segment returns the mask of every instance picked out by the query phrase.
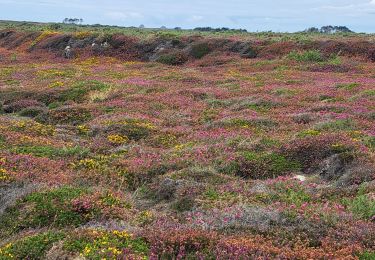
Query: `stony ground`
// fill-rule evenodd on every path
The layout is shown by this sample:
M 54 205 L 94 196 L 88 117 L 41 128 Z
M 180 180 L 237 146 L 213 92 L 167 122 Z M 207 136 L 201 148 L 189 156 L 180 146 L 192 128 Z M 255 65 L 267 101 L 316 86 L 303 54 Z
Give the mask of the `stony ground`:
M 317 51 L 297 52 L 275 59 L 245 59 L 233 54 L 213 53 L 180 66 L 170 66 L 155 62 L 137 62 L 105 57 L 76 58 L 72 60 L 31 58 L 26 54 L 2 49 L 0 69 L 0 101 L 2 105 L 0 119 L 0 259 L 208 259 L 374 259 L 375 223 L 374 151 L 375 147 L 375 64 L 367 60 L 336 56 L 323 56 Z

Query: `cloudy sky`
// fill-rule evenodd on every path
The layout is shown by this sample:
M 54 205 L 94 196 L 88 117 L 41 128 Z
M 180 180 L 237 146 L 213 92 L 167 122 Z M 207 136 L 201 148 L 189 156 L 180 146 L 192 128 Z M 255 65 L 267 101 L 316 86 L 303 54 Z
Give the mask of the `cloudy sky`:
M 81 0 L 77 1 L 71 0 L 0 0 L 0 20 L 13 20 L 51 22 L 61 22 L 65 17 L 80 18 L 84 19 L 84 23 L 91 24 L 95 23 L 128 26 L 138 26 L 143 23 L 146 27 L 161 27 L 159 26 L 190 28 L 201 26 L 243 28 L 252 31 L 299 31 L 311 26 L 334 25 L 345 25 L 358 32 L 375 32 L 375 0 L 151 0 L 147 1 L 143 0 L 132 1 L 128 0 Z

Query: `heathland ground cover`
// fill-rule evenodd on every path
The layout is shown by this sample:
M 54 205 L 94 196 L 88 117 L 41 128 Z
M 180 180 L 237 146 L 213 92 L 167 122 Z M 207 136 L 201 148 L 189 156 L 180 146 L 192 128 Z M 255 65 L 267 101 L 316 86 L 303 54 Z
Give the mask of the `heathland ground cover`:
M 374 259 L 375 223 L 374 163 L 375 141 L 375 49 L 369 35 L 325 36 L 277 35 L 269 36 L 245 35 L 183 35 L 161 32 L 142 37 L 130 34 L 102 34 L 95 32 L 42 31 L 38 28 L 33 30 L 2 30 L 0 34 L 0 259 L 370 259 Z M 64 48 L 72 46 L 74 55 L 64 58 Z

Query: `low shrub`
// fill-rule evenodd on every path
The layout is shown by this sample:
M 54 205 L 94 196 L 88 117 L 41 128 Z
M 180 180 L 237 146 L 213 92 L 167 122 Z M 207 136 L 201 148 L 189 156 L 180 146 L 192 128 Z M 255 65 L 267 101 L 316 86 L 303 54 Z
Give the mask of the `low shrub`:
M 90 119 L 91 119 L 91 114 L 89 110 L 83 107 L 82 107 L 63 106 L 65 107 L 61 107 L 48 111 L 48 113 L 44 115 L 37 117 L 36 119 L 43 122 L 44 121 L 53 124 L 71 124 L 76 125 L 81 124 Z
M 365 191 L 365 186 L 362 186 L 359 191 L 357 195 L 357 196 L 352 199 L 346 199 L 345 202 L 347 205 L 349 209 L 354 215 L 358 217 L 366 220 L 370 220 L 375 217 L 375 199 L 370 195 L 372 194 L 366 194 Z
M 370 252 L 365 252 L 359 255 L 359 259 L 362 260 L 370 260 L 375 259 L 375 252 L 372 252 L 368 251 Z
M 78 102 L 82 102 L 84 101 L 87 94 L 91 91 L 102 91 L 107 90 L 110 86 L 102 82 L 93 80 L 89 80 L 91 81 L 80 81 L 74 84 L 71 88 L 67 89 L 61 93 L 59 97 L 59 101 L 63 102 L 71 100 L 72 101 Z
M 245 152 L 239 161 L 238 169 L 236 175 L 244 178 L 259 179 L 275 178 L 275 177 L 287 174 L 287 173 L 292 171 L 296 171 L 300 169 L 300 165 L 297 161 L 289 160 L 281 154 L 273 153 L 263 153 Z
M 175 201 L 172 205 L 172 209 L 173 209 L 179 212 L 183 212 L 188 211 L 192 209 L 194 205 L 194 199 L 189 197 L 179 198 L 176 202 Z
M 284 155 L 287 159 L 298 161 L 301 165 L 303 170 L 306 170 L 315 165 L 319 163 L 324 159 L 334 154 L 346 153 L 350 153 L 355 151 L 354 145 L 348 140 L 343 137 L 336 135 L 320 134 L 296 139 L 287 144 L 283 145 L 280 150 L 280 153 Z
M 128 259 L 129 255 L 133 259 L 145 259 L 149 251 L 149 247 L 144 239 L 135 237 L 131 234 L 125 231 L 114 230 L 110 231 L 98 230 L 91 229 L 89 230 L 82 230 L 82 231 L 73 233 L 64 243 L 63 247 L 66 251 L 79 254 L 88 259 Z
M 126 136 L 128 139 L 137 141 L 144 138 L 148 136 L 154 131 L 156 127 L 152 124 L 148 122 L 142 120 L 136 119 L 126 119 L 119 122 L 115 122 L 110 124 L 105 130 L 106 134 L 117 135 Z
M 288 54 L 287 57 L 289 59 L 294 60 L 298 62 L 322 62 L 326 60 L 326 59 L 320 51 L 316 50 L 307 50 L 309 51 L 301 52 L 293 51 Z
M 47 251 L 52 248 L 53 244 L 63 239 L 64 239 L 65 235 L 63 233 L 50 231 L 50 232 L 43 233 L 22 238 L 13 243 L 10 243 L 0 248 L 0 259 L 44 259 Z
M 183 52 L 177 51 L 174 52 L 162 54 L 156 59 L 157 62 L 168 65 L 180 65 L 184 64 L 188 60 L 186 56 Z
M 0 219 L 0 233 L 11 235 L 14 232 L 20 231 L 27 228 L 37 228 L 50 226 L 55 227 L 78 226 L 88 221 L 93 218 L 95 214 L 94 210 L 82 214 L 74 209 L 72 202 L 75 199 L 87 193 L 88 191 L 84 189 L 67 186 L 39 192 L 35 192 L 18 201 L 15 205 L 7 209 L 4 214 Z
M 356 123 L 351 119 L 340 119 L 332 121 L 322 123 L 317 125 L 315 128 L 316 130 L 325 131 L 344 131 L 355 130 L 356 128 Z
M 17 154 L 30 154 L 39 157 L 46 157 L 50 158 L 63 157 L 76 156 L 81 157 L 85 156 L 89 153 L 88 149 L 77 146 L 73 147 L 70 147 L 58 148 L 50 146 L 17 146 L 19 147 L 14 147 L 11 151 Z
M 22 99 L 13 102 L 9 104 L 4 106 L 3 110 L 7 113 L 11 113 L 18 112 L 26 108 L 35 107 L 44 107 L 44 104 L 36 100 L 32 99 Z
M 150 255 L 152 259 L 199 259 L 209 255 L 209 251 L 219 238 L 217 234 L 213 232 L 196 230 L 187 230 L 181 229 L 177 230 L 173 229 L 164 230 L 156 229 L 148 231 L 144 236 L 150 245 Z M 213 257 L 206 259 L 214 259 Z
M 342 84 L 337 84 L 336 87 L 337 89 L 352 90 L 357 89 L 355 88 L 359 87 L 359 83 L 340 83 Z
M 43 113 L 46 113 L 46 109 L 44 107 L 32 106 L 33 107 L 28 107 L 21 110 L 19 113 L 20 116 L 28 117 L 32 117 L 32 118 L 37 116 Z
M 212 51 L 208 43 L 204 43 L 204 42 L 202 43 L 196 43 L 191 46 L 190 55 L 195 58 L 198 59 L 199 59 L 203 57 Z

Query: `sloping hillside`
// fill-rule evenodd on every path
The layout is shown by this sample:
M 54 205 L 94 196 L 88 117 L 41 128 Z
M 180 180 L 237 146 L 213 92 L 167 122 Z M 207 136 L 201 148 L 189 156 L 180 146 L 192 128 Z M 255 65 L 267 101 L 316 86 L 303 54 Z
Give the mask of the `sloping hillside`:
M 375 138 L 375 84 L 374 43 L 360 35 L 347 37 L 314 36 L 312 41 L 297 41 L 298 35 L 288 35 L 289 40 L 269 40 L 253 36 L 181 35 L 166 34 L 149 37 L 140 37 L 121 34 L 105 35 L 87 32 L 70 33 L 43 31 L 30 32 L 4 29 L 0 36 L 0 259 L 373 259 L 375 235 L 375 164 L 374 160 Z

